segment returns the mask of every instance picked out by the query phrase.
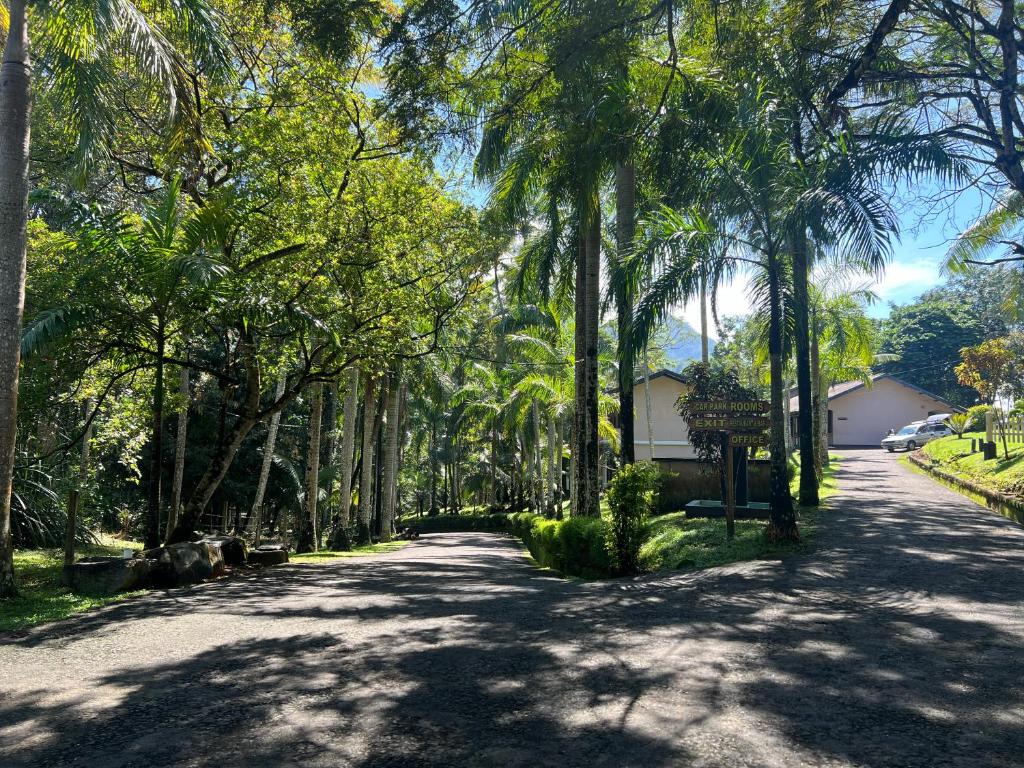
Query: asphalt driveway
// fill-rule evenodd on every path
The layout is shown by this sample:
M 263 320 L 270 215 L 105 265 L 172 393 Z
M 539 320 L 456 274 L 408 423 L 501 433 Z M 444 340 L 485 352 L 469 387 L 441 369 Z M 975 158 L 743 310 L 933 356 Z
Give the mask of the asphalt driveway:
M 515 541 L 488 534 L 432 535 L 388 555 L 315 566 L 291 566 L 252 577 L 148 596 L 16 636 L 0 637 L 0 767 L 29 766 L 559 766 L 780 766 L 1015 766 L 1024 764 L 1024 529 L 901 467 L 891 455 L 876 450 L 847 452 L 839 477 L 843 491 L 824 515 L 824 532 L 812 554 L 695 572 L 600 583 L 579 583 L 553 578 L 529 566 Z

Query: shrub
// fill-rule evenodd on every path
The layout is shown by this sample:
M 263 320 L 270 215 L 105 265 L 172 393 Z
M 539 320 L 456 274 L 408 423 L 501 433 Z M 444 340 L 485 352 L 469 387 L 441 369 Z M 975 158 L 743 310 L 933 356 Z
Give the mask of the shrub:
M 646 522 L 654 506 L 656 494 L 660 481 L 660 473 L 656 465 L 650 462 L 638 462 L 622 468 L 611 481 L 608 492 L 608 500 L 611 516 L 607 537 L 607 545 L 614 569 L 618 574 L 633 574 L 639 570 L 639 552 L 646 533 Z
M 564 574 L 586 578 L 605 578 L 613 572 L 612 563 L 605 546 L 608 523 L 600 518 L 574 518 L 563 520 L 550 520 L 534 513 L 523 512 L 519 513 L 469 516 L 441 516 L 411 519 L 403 522 L 423 533 L 470 531 L 506 532 L 521 538 L 533 557 L 541 566 L 554 569 Z
M 989 405 L 976 405 L 967 409 L 967 414 L 971 417 L 964 431 L 984 431 L 986 415 L 993 407 Z
M 971 415 L 965 412 L 952 414 L 946 419 L 946 423 L 956 434 L 958 438 L 962 438 L 963 434 L 967 430 L 971 423 Z

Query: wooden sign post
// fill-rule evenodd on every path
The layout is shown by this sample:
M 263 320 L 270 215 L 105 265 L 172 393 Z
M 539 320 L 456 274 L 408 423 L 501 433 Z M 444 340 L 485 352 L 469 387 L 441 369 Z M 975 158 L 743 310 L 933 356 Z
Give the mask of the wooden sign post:
M 725 435 L 723 456 L 726 485 L 725 512 L 728 540 L 735 536 L 735 520 L 736 506 L 734 449 L 765 446 L 769 443 L 765 430 L 770 429 L 770 420 L 766 415 L 769 409 L 769 402 L 757 400 L 710 400 L 690 403 L 689 408 L 692 414 L 688 420 L 688 431 L 712 431 Z

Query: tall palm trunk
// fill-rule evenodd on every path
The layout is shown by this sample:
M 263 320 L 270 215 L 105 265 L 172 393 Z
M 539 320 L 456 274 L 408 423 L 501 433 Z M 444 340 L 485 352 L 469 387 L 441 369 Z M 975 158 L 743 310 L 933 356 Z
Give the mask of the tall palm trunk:
M 73 571 L 78 514 L 81 503 L 85 493 L 85 488 L 88 478 L 92 423 L 87 421 L 83 435 L 80 450 L 79 464 L 77 480 L 69 495 L 65 534 L 63 568 L 61 582 L 66 585 L 73 585 Z M 87 398 L 83 405 L 83 418 L 88 420 L 93 406 L 92 398 Z
M 814 437 L 814 460 L 816 473 L 820 477 L 824 464 L 822 456 L 823 452 L 827 455 L 827 440 L 823 438 L 821 406 L 821 372 L 820 349 L 818 337 L 819 332 L 816 314 L 812 312 L 810 320 L 811 401 L 810 406 L 812 414 L 812 430 Z
M 31 83 L 26 4 L 25 0 L 8 0 L 8 31 L 0 77 L 0 598 L 15 597 L 17 592 L 14 570 L 10 509 L 16 440 L 18 383 L 21 331 L 25 294 L 27 204 L 30 136 Z
M 701 358 L 703 363 L 707 364 L 709 361 L 709 328 L 707 306 L 707 282 L 706 278 L 703 274 L 700 279 L 699 299 L 701 304 L 700 309 Z
M 600 252 L 600 209 L 596 190 L 588 190 L 581 198 L 579 207 L 581 225 L 580 248 L 576 274 L 575 385 L 576 403 L 574 445 L 573 453 L 576 493 L 574 514 L 586 517 L 599 517 L 599 492 L 598 477 L 599 467 L 597 363 L 598 341 Z
M 620 457 L 623 465 L 635 462 L 634 402 L 633 383 L 635 354 L 632 335 L 633 298 L 625 283 L 621 280 L 615 296 L 616 304 L 619 364 L 619 395 Z M 619 163 L 616 167 L 616 229 L 618 258 L 622 259 L 632 248 L 635 235 L 636 183 L 635 167 L 630 163 Z
M 255 544 L 259 545 L 261 533 L 263 508 L 263 502 L 274 454 L 277 434 L 282 413 L 278 411 L 271 416 L 266 441 L 264 447 L 261 468 L 251 512 L 251 516 L 255 518 Z M 280 399 L 284 393 L 286 385 L 286 378 L 283 374 L 278 380 L 275 391 L 275 401 Z
M 397 480 L 397 466 L 399 435 L 400 431 L 399 416 L 401 400 L 401 364 L 399 360 L 392 374 L 389 390 L 386 433 L 384 451 L 384 473 L 382 485 L 382 504 L 381 541 L 390 541 L 395 514 L 395 487 Z
M 792 499 L 789 488 L 786 439 L 786 421 L 784 401 L 783 332 L 783 321 L 781 271 L 778 252 L 773 249 L 767 253 L 768 265 L 770 311 L 769 328 L 770 386 L 770 514 L 766 537 L 772 541 L 793 541 L 799 539 Z
M 161 317 L 157 324 L 156 364 L 152 406 L 152 431 L 145 541 L 145 548 L 150 549 L 160 545 L 160 513 L 162 493 L 163 414 L 165 401 L 164 381 L 165 323 Z
M 498 441 L 498 431 L 496 426 L 492 420 L 491 431 L 490 459 L 489 476 L 489 504 L 492 511 L 496 511 L 497 503 L 497 483 Z
M 808 272 L 808 246 L 806 232 L 802 223 L 795 226 L 792 236 L 793 266 L 793 307 L 796 360 L 796 372 L 798 396 L 801 406 L 797 415 L 800 459 L 799 503 L 804 506 L 815 506 L 819 504 L 818 479 L 815 464 L 810 347 Z
M 820 457 L 820 462 L 823 469 L 830 465 L 829 450 L 829 437 L 828 416 L 829 412 L 828 403 L 828 391 L 830 387 L 830 381 L 822 375 L 819 385 L 818 396 L 819 442 L 818 447 Z
M 354 467 L 354 453 L 358 399 L 359 370 L 354 367 L 349 373 L 348 387 L 343 408 L 342 425 L 343 432 L 340 455 L 339 524 L 343 527 L 348 527 L 350 518 L 352 479 Z
M 429 515 L 436 515 L 438 512 L 437 486 L 438 482 L 438 465 L 436 439 L 436 422 L 431 420 L 428 450 L 428 460 L 430 471 L 430 502 L 428 512 Z
M 319 551 L 319 532 L 317 528 L 317 512 L 319 485 L 319 472 L 323 402 L 323 382 L 316 382 L 311 385 L 311 400 L 306 462 L 305 493 L 302 516 L 298 522 L 297 528 L 298 540 L 296 551 L 301 552 Z
M 363 428 L 361 454 L 361 473 L 359 487 L 358 524 L 357 542 L 361 544 L 369 543 L 370 538 L 370 527 L 373 510 L 373 458 L 375 443 L 375 429 L 376 403 L 375 380 L 367 374 L 364 385 L 363 406 Z
M 187 436 L 189 402 L 190 394 L 190 382 L 189 369 L 182 366 L 179 375 L 179 395 L 181 399 L 181 405 L 178 413 L 177 428 L 175 440 L 175 460 L 172 481 L 172 494 L 166 531 L 172 531 L 176 525 L 181 500 Z
M 554 513 L 558 495 L 558 490 L 556 486 L 557 480 L 555 470 L 556 428 L 556 416 L 549 412 L 547 419 L 547 477 L 548 495 L 546 501 L 546 511 L 549 515 Z
M 544 490 L 544 478 L 542 452 L 542 435 L 539 409 L 536 399 L 531 403 L 533 434 L 534 432 L 533 449 L 532 453 L 535 467 L 537 506 L 538 513 L 543 511 L 545 495 Z

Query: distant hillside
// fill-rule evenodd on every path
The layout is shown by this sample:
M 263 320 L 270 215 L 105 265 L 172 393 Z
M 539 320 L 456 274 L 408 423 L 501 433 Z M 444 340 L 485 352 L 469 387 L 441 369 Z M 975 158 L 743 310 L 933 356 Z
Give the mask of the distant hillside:
M 666 367 L 678 371 L 690 363 L 701 359 L 701 340 L 699 331 L 680 318 L 669 317 L 657 335 L 657 344 L 664 352 Z M 713 352 L 715 345 L 714 339 L 709 339 L 709 352 Z
M 669 316 L 652 341 L 650 349 L 650 364 L 653 369 L 665 368 L 679 372 L 690 363 L 701 359 L 701 341 L 699 331 L 681 319 Z M 602 330 L 613 342 L 617 334 L 614 323 L 606 323 Z M 709 353 L 713 353 L 715 346 L 715 339 L 709 339 Z

